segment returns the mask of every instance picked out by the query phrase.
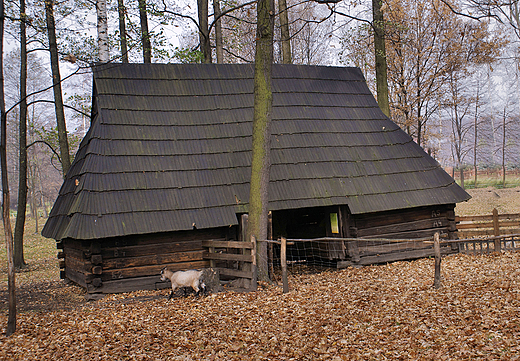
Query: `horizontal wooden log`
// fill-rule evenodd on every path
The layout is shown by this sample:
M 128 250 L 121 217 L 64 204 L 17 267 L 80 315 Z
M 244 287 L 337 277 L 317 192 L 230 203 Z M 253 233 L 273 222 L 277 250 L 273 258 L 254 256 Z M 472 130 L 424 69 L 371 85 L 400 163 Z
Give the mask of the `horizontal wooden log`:
M 147 276 L 146 277 L 142 277 L 123 279 L 104 281 L 98 286 L 96 286 L 94 281 L 87 286 L 87 293 L 116 293 L 129 292 L 141 290 L 156 290 L 170 288 L 171 286 L 170 282 L 162 282 L 158 276 Z
M 240 254 L 215 253 L 205 252 L 203 253 L 203 257 L 204 259 L 213 260 L 220 260 L 237 261 L 252 262 L 252 255 Z
M 481 222 L 477 223 L 458 223 L 457 228 L 461 230 L 468 229 L 473 229 L 492 228 L 494 227 L 493 222 Z M 520 227 L 520 221 L 503 221 L 499 222 L 499 229 L 510 227 Z
M 102 256 L 98 254 L 99 255 L 92 255 L 91 258 L 91 263 L 94 265 L 98 265 L 102 264 L 103 260 Z
M 436 228 L 447 227 L 449 224 L 447 218 L 430 218 L 430 219 L 407 222 L 376 227 L 361 229 L 358 227 L 357 235 L 361 238 L 368 236 L 385 234 L 400 233 L 410 231 L 415 231 Z
M 63 251 L 59 251 L 61 252 L 58 252 L 57 257 L 59 259 L 64 259 L 65 257 L 65 253 Z
M 60 260 L 59 263 L 59 268 L 61 269 L 65 269 L 66 263 L 65 265 L 65 260 Z
M 202 241 L 202 247 L 226 248 L 247 249 L 251 249 L 252 247 L 252 243 L 250 242 L 228 241 L 209 240 L 205 241 Z
M 235 270 L 224 268 L 218 268 L 219 272 L 221 276 L 225 276 L 241 278 L 245 278 L 252 279 L 253 275 L 252 271 L 245 271 Z
M 132 246 L 143 245 L 168 244 L 178 242 L 199 242 L 202 240 L 212 239 L 217 240 L 226 240 L 225 235 L 229 227 L 222 227 L 220 228 L 172 232 L 156 234 L 137 235 L 111 238 L 109 239 L 103 239 L 102 242 L 104 248 L 112 248 Z
M 367 239 L 373 238 L 377 238 L 400 239 L 415 239 L 431 237 L 437 232 L 441 232 L 441 236 L 447 232 L 446 228 L 441 228 L 437 229 L 430 229 L 417 231 L 413 231 L 394 233 L 384 234 L 368 236 L 363 237 Z
M 186 242 L 174 242 L 167 244 L 152 244 L 131 246 L 115 248 L 103 248 L 101 252 L 104 261 L 111 258 L 134 257 L 138 257 L 162 254 L 166 254 L 178 252 L 203 250 L 202 241 L 194 241 L 192 242 L 188 241 Z
M 99 287 L 101 286 L 103 282 L 102 282 L 101 278 L 94 278 L 92 281 L 91 285 L 95 287 Z
M 362 242 L 359 242 L 359 256 L 365 256 L 374 255 L 395 252 L 401 252 L 414 250 L 431 248 L 433 246 L 427 243 L 421 242 L 411 242 L 395 243 L 383 244 L 375 246 L 364 246 Z
M 64 246 L 63 242 L 58 242 L 57 241 L 56 246 L 58 250 L 62 250 Z
M 400 252 L 388 253 L 380 255 L 361 257 L 359 262 L 355 264 L 362 265 L 367 265 L 392 262 L 406 260 L 421 258 L 429 257 L 430 256 L 434 256 L 434 252 L 433 247 L 429 249 L 416 250 L 404 252 Z M 448 254 L 453 253 L 450 247 L 441 247 L 441 254 Z
M 472 221 L 470 222 L 479 221 L 492 221 L 493 219 L 493 215 L 474 215 L 470 216 L 457 216 L 456 219 L 457 222 Z M 499 214 L 498 216 L 499 220 L 513 219 L 520 219 L 520 213 L 515 213 L 517 214 Z
M 457 232 L 457 237 L 461 239 L 471 238 L 481 236 L 491 236 L 495 235 L 493 229 L 482 229 L 480 230 L 466 230 Z M 503 235 L 512 234 L 516 234 L 520 233 L 520 229 L 500 229 L 500 233 Z
M 407 209 L 403 209 L 394 211 L 355 215 L 354 218 L 357 229 L 363 229 L 389 225 L 392 224 L 406 223 L 409 219 L 420 220 L 425 220 L 439 218 L 444 218 L 453 220 L 454 216 L 454 205 L 440 205 L 442 206 L 428 207 L 423 207 Z
M 88 261 L 82 259 L 78 259 L 74 257 L 68 256 L 65 259 L 65 268 L 70 269 L 72 269 L 78 272 L 85 274 L 91 273 L 92 264 Z
M 174 272 L 178 270 L 201 269 L 209 266 L 209 261 L 195 261 L 192 262 L 168 264 L 145 266 L 120 269 L 103 270 L 103 274 L 100 276 L 103 282 L 120 279 L 140 277 L 144 277 L 152 275 L 158 275 L 155 277 L 159 277 L 161 269 L 166 266 L 170 270 Z
M 105 259 L 103 261 L 103 267 L 105 270 L 114 269 L 134 267 L 156 265 L 162 265 L 166 264 L 187 262 L 196 261 L 201 261 L 203 258 L 203 250 L 197 250 L 197 251 L 166 253 L 161 253 L 152 255 L 132 257 L 128 257 Z
M 457 226 L 458 230 L 472 229 L 476 229 L 493 228 L 493 222 L 488 222 L 484 223 L 459 223 Z
M 66 278 L 83 287 L 87 287 L 87 278 L 85 274 L 76 271 L 67 267 L 65 271 Z
M 84 250 L 80 250 L 73 248 L 72 248 L 67 245 L 65 245 L 63 252 L 70 257 L 73 257 L 79 259 L 90 259 L 91 255 L 90 256 L 90 251 Z

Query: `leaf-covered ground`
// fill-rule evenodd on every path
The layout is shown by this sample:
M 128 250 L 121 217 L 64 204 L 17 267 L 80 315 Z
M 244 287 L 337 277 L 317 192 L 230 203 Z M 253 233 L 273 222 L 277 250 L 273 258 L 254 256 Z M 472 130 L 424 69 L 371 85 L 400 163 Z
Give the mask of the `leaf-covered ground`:
M 283 294 L 279 286 L 269 286 L 250 293 L 221 293 L 199 298 L 191 296 L 166 301 L 168 291 L 138 292 L 109 296 L 99 301 L 88 302 L 62 298 L 69 287 L 48 287 L 54 307 L 28 307 L 18 315 L 18 328 L 16 334 L 8 338 L 0 335 L 0 359 L 13 360 L 320 360 L 463 360 L 470 359 L 493 360 L 514 360 L 520 358 L 520 253 L 474 256 L 457 255 L 444 258 L 442 265 L 443 287 L 437 291 L 433 287 L 434 260 L 430 259 L 290 277 L 290 293 Z M 2 303 L 0 317 L 0 327 L 5 327 L 7 315 Z

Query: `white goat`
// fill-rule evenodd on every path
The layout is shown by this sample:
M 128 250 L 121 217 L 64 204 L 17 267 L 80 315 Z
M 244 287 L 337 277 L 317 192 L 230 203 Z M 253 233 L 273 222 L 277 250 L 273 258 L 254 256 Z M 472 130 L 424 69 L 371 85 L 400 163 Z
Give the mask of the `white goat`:
M 201 290 L 204 292 L 206 287 L 202 279 L 201 278 L 203 271 L 195 270 L 181 271 L 173 272 L 169 270 L 166 267 L 161 270 L 161 280 L 164 281 L 170 280 L 172 287 L 172 291 L 169 296 L 168 299 L 172 298 L 176 289 L 182 287 L 191 287 L 198 295 Z

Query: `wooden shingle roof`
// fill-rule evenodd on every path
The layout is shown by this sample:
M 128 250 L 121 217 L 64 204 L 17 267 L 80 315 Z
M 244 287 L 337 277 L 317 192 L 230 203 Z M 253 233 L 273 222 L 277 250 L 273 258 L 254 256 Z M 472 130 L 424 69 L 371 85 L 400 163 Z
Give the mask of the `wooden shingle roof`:
M 43 232 L 49 238 L 93 239 L 133 234 L 140 234 L 216 227 L 237 224 L 237 213 L 246 212 L 249 193 L 253 107 L 253 65 L 110 64 L 94 69 L 94 97 L 91 127 L 82 142 Z M 381 112 L 358 68 L 282 65 L 273 65 L 273 108 L 270 197 L 269 209 L 274 210 L 347 204 L 353 214 L 365 213 L 441 204 L 454 204 L 470 198 L 436 162 L 404 132 Z

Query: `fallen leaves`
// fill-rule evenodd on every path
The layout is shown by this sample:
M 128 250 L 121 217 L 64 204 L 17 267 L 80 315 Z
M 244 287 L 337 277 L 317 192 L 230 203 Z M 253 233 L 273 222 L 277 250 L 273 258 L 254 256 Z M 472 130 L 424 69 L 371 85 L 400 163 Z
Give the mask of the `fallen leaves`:
M 280 287 L 272 286 L 250 293 L 224 293 L 198 298 L 190 296 L 166 301 L 167 291 L 144 291 L 109 296 L 99 301 L 89 303 L 81 302 L 71 309 L 70 303 L 19 313 L 17 333 L 11 337 L 0 336 L 0 358 L 14 360 L 68 359 L 83 360 L 164 360 L 338 360 L 453 359 L 520 359 L 520 275 L 517 271 L 520 253 L 476 257 L 463 255 L 445 257 L 442 266 L 442 289 L 433 289 L 434 260 L 429 259 L 306 275 L 292 275 L 289 282 L 291 291 L 284 295 Z M 0 326 L 4 328 L 8 317 L 3 309 L 0 318 Z M 26 301 L 19 298 L 20 305 Z

